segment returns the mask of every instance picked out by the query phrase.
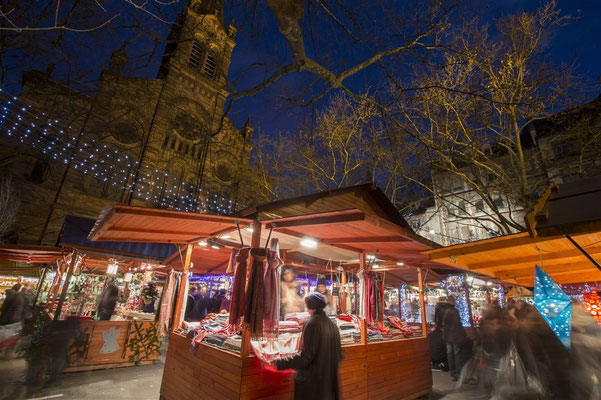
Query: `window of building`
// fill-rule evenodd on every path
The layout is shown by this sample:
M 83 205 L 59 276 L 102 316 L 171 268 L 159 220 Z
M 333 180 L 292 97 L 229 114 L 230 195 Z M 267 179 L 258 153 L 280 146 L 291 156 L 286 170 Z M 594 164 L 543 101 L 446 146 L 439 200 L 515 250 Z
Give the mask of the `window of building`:
M 170 136 L 168 135 L 166 135 L 162 146 L 163 148 L 167 147 L 169 142 Z
M 215 78 L 216 66 L 216 58 L 214 53 L 215 52 L 209 51 L 206 57 L 206 59 L 204 65 L 203 73 L 207 76 L 211 78 Z
M 475 203 L 475 207 L 477 211 L 484 211 L 484 204 L 483 200 L 477 200 Z
M 467 215 L 466 206 L 466 202 L 464 201 L 460 201 L 458 206 L 457 215 Z
M 192 48 L 188 62 L 189 67 L 195 70 L 199 70 L 202 64 L 204 56 L 204 49 L 202 45 L 198 42 L 194 40 Z
M 497 209 L 500 209 L 505 207 L 504 201 L 503 200 L 501 196 L 496 196 L 493 201 L 494 204 Z

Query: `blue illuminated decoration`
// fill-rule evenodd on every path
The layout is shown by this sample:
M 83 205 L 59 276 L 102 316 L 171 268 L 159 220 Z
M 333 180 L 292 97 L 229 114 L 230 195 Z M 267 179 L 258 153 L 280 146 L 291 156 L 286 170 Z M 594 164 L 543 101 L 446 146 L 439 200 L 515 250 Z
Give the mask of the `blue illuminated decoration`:
M 467 298 L 465 290 L 465 280 L 463 274 L 458 274 L 456 275 L 450 275 L 441 282 L 441 286 L 446 290 L 448 295 L 452 295 L 456 301 L 455 307 L 459 312 L 460 317 L 463 327 L 471 327 L 470 315 L 468 307 Z
M 535 277 L 534 298 L 535 306 L 555 334 L 566 348 L 570 350 L 571 332 L 572 308 L 571 300 L 555 281 L 553 281 L 548 274 L 536 266 L 535 269 Z

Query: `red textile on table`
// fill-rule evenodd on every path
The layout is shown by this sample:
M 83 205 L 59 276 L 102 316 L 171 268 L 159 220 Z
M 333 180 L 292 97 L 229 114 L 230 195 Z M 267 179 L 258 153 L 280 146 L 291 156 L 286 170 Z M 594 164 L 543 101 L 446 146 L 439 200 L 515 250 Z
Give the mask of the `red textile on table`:
M 278 323 L 280 312 L 280 289 L 278 269 L 283 263 L 279 256 L 279 244 L 278 239 L 274 238 L 271 242 L 271 248 L 268 252 L 266 258 L 266 264 L 264 278 L 264 294 L 265 298 L 263 319 L 263 332 L 266 337 L 277 337 L 278 331 Z
M 238 325 L 240 322 L 240 318 L 244 315 L 246 297 L 245 295 L 247 267 L 248 259 L 250 252 L 250 247 L 244 247 L 242 248 L 233 250 L 235 262 L 235 275 L 232 290 L 232 294 L 230 307 L 229 322 L 232 325 Z
M 244 315 L 244 322 L 248 329 L 251 338 L 263 337 L 263 320 L 265 301 L 264 270 L 264 264 L 267 254 L 267 250 L 263 248 L 253 248 L 250 252 L 252 256 L 252 266 L 251 273 L 246 294 L 246 305 Z

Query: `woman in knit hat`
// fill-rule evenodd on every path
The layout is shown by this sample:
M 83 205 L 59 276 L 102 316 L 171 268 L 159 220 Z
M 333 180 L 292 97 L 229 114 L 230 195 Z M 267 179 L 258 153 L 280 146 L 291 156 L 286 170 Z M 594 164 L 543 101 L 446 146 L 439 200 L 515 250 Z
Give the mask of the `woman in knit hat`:
M 311 315 L 310 319 L 304 324 L 301 340 L 302 344 L 300 352 L 296 355 L 275 360 L 275 365 L 278 370 L 289 369 L 296 369 L 294 400 L 336 400 L 340 398 L 339 388 L 338 369 L 342 356 L 342 352 L 339 329 L 323 311 L 326 306 L 326 297 L 322 294 L 314 291 L 305 297 L 305 303 L 308 311 Z

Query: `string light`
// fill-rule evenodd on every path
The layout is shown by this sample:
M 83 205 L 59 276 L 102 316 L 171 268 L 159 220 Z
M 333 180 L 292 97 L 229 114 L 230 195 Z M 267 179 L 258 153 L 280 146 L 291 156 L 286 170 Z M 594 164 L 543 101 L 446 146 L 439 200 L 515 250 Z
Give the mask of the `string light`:
M 441 282 L 441 287 L 445 289 L 449 295 L 455 297 L 456 302 L 455 307 L 459 312 L 460 317 L 463 327 L 471 327 L 470 316 L 465 289 L 465 280 L 463 274 L 459 274 L 457 275 L 450 275 Z
M 127 191 L 138 199 L 152 202 L 159 207 L 185 211 L 196 211 L 205 213 L 228 214 L 235 208 L 232 201 L 212 193 L 208 193 L 196 185 L 181 181 L 176 177 L 172 177 L 164 170 L 147 165 L 141 164 L 126 152 L 114 148 L 91 137 L 84 132 L 73 134 L 71 126 L 62 126 L 58 120 L 50 120 L 45 113 L 36 114 L 32 106 L 21 102 L 15 96 L 4 101 L 0 106 L 0 126 L 5 134 L 32 148 L 50 161 L 55 161 L 70 166 L 78 172 L 119 191 Z M 136 168 L 139 172 L 135 191 L 132 184 L 136 174 Z

